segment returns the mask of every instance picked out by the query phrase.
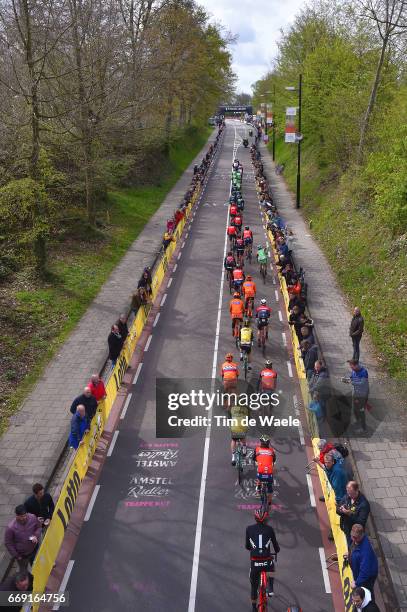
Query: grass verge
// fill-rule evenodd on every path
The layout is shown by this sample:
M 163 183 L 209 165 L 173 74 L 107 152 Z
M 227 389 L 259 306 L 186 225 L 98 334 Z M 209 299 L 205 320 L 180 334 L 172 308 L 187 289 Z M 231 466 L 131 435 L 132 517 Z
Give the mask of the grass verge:
M 403 242 L 394 237 L 373 212 L 373 206 L 359 197 L 360 192 L 355 175 L 351 170 L 341 176 L 332 176 L 332 168 L 319 168 L 316 163 L 317 156 L 313 145 L 303 142 L 301 175 L 302 183 L 302 210 L 307 220 L 311 222 L 311 230 L 323 249 L 342 288 L 350 303 L 361 307 L 365 319 L 366 329 L 378 353 L 378 359 L 393 378 L 404 378 L 407 370 L 407 325 L 406 308 L 407 286 L 407 255 Z M 284 176 L 291 190 L 295 192 L 297 167 L 296 148 L 285 144 L 282 140 L 278 140 L 276 148 L 276 162 L 285 165 Z

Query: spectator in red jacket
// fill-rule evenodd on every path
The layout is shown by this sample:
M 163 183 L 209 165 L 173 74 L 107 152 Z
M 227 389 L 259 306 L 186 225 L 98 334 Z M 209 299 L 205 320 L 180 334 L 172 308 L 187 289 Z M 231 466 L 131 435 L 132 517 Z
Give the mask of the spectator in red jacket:
M 16 559 L 19 566 L 20 571 L 26 570 L 29 563 L 32 564 L 37 550 L 42 530 L 42 525 L 36 516 L 27 512 L 25 507 L 22 503 L 15 508 L 15 517 L 6 528 L 4 542 L 7 549 L 11 556 Z
M 183 219 L 185 215 L 182 211 L 183 210 L 177 209 L 174 215 L 174 217 L 176 225 Z
M 105 386 L 103 381 L 98 374 L 93 374 L 87 386 L 89 387 L 93 396 L 98 402 L 106 398 L 106 391 Z

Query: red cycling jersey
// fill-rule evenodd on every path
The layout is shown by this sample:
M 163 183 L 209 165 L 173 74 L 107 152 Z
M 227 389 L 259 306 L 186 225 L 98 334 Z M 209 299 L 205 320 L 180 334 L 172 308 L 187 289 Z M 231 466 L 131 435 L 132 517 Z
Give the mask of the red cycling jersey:
M 257 470 L 258 474 L 272 474 L 274 466 L 275 458 L 275 450 L 271 447 L 266 447 L 258 446 L 255 450 L 255 460 L 257 463 Z

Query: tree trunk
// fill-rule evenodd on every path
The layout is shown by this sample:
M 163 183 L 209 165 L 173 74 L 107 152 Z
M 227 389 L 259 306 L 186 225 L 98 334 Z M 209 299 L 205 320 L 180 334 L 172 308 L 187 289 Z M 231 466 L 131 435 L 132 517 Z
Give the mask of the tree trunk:
M 381 78 L 381 74 L 382 70 L 389 37 L 386 35 L 382 42 L 382 47 L 380 57 L 377 65 L 375 79 L 372 87 L 368 105 L 362 124 L 357 157 L 357 162 L 360 166 L 363 160 L 364 147 L 365 143 L 371 115 L 373 111 Z
M 38 81 L 35 66 L 32 36 L 32 28 L 30 11 L 27 0 L 23 0 L 21 5 L 23 11 L 26 31 L 25 48 L 29 77 L 29 87 L 31 107 L 31 150 L 29 168 L 30 177 L 36 184 L 40 178 L 39 173 L 40 137 L 39 115 L 40 113 L 38 97 Z M 45 275 L 47 259 L 46 240 L 43 232 L 37 230 L 34 242 L 34 253 L 37 272 L 41 275 Z M 39 195 L 35 194 L 34 214 L 38 222 L 43 215 L 42 205 Z

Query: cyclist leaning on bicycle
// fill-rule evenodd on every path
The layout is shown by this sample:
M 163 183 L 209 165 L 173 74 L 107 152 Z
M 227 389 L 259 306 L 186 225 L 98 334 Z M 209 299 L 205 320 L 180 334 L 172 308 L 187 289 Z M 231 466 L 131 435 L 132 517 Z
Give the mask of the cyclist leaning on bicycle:
M 266 435 L 262 435 L 260 438 L 260 446 L 256 447 L 253 457 L 253 461 L 257 463 L 257 478 L 256 495 L 260 496 L 262 483 L 266 483 L 267 487 L 267 498 L 268 506 L 271 506 L 273 489 L 273 473 L 276 460 L 276 455 L 274 450 L 270 445 L 270 438 Z
M 229 413 L 229 417 L 233 419 L 231 427 L 231 443 L 232 461 L 231 459 L 232 466 L 236 466 L 236 449 L 237 441 L 240 440 L 242 445 L 242 455 L 246 456 L 247 452 L 246 437 L 248 429 L 248 424 L 249 410 L 247 406 L 236 405 L 231 407 Z
M 253 332 L 251 328 L 250 321 L 248 318 L 244 318 L 243 325 L 240 330 L 239 336 L 240 358 L 241 362 L 243 359 L 243 353 L 247 353 L 247 358 L 248 364 L 247 369 L 250 370 L 252 369 L 250 363 L 251 358 L 250 355 L 252 347 L 253 341 Z

